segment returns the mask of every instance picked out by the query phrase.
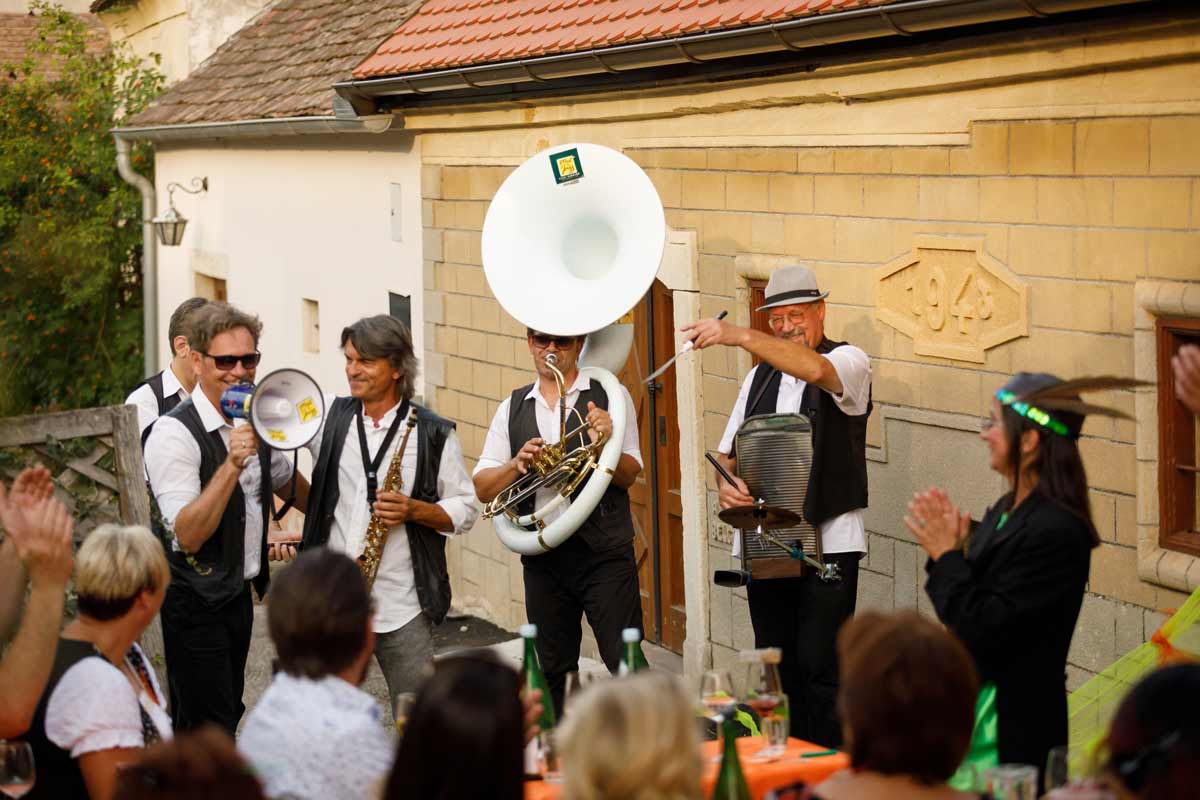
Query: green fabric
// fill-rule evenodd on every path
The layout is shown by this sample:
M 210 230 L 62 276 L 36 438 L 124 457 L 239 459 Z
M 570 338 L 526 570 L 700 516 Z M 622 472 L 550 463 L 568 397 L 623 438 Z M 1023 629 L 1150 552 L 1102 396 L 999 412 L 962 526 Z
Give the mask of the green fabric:
M 996 685 L 990 681 L 983 684 L 977 697 L 974 728 L 968 752 L 959 768 L 948 783 L 951 787 L 963 791 L 977 791 L 982 787 L 985 774 L 988 769 L 998 764 L 998 719 L 996 707 Z

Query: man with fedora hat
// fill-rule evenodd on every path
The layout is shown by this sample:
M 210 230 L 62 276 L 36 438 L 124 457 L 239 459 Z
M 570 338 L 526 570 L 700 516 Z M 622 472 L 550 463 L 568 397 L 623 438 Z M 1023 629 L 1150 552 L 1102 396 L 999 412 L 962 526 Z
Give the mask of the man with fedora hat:
M 831 747 L 841 746 L 842 734 L 836 710 L 837 679 L 836 632 L 855 609 L 859 561 L 866 550 L 864 514 L 868 499 L 865 448 L 866 423 L 871 409 L 870 366 L 868 355 L 856 346 L 827 339 L 824 330 L 827 292 L 820 292 L 812 269 L 799 265 L 782 268 L 771 274 L 760 311 L 767 311 L 772 335 L 709 318 L 682 327 L 696 349 L 715 345 L 740 346 L 761 361 L 745 378 L 718 449 L 724 466 L 735 475 L 734 438 L 746 417 L 764 414 L 806 414 L 813 425 L 813 460 L 804 507 L 805 518 L 820 532 L 824 562 L 838 565 L 840 580 L 824 581 L 812 570 L 798 577 L 755 581 L 746 587 L 757 647 L 779 647 L 782 651 L 781 678 L 792 705 L 791 735 Z M 752 505 L 755 499 L 740 478 L 732 485 L 717 475 L 721 508 Z

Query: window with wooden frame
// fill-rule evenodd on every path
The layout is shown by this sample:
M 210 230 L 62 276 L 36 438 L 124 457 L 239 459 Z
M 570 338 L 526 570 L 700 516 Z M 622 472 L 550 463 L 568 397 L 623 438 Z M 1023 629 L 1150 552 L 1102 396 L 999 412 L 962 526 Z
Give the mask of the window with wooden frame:
M 1172 356 L 1185 344 L 1200 344 L 1200 318 L 1157 317 L 1155 331 L 1157 348 L 1159 443 L 1159 545 L 1166 549 L 1200 557 L 1200 521 L 1197 517 L 1200 502 L 1200 471 L 1197 464 L 1200 451 L 1200 429 L 1193 414 L 1175 396 L 1174 373 L 1171 363 Z
M 772 334 L 768 321 L 769 313 L 765 311 L 757 311 L 765 302 L 765 289 L 768 282 L 764 279 L 749 279 L 748 284 L 750 296 L 749 310 L 750 314 L 750 328 L 761 331 L 770 335 Z M 760 362 L 756 356 L 752 356 L 752 364 L 756 365 Z

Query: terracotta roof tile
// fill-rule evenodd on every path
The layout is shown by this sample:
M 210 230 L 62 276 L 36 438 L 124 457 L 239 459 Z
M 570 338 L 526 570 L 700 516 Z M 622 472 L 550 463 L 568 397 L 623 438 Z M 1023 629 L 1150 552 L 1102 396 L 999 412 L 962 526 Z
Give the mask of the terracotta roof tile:
M 350 77 L 354 67 L 374 51 L 378 43 L 409 16 L 420 0 L 278 0 L 251 20 L 188 77 L 171 87 L 129 123 L 133 126 L 203 123 L 332 114 L 333 83 Z
M 29 13 L 0 13 L 0 64 L 19 65 L 25 58 L 27 45 L 35 35 L 37 26 L 40 20 L 37 16 Z M 88 50 L 94 53 L 102 51 L 111 41 L 107 30 L 94 14 L 78 14 L 87 27 Z M 56 71 L 42 70 L 43 77 L 53 81 L 57 76 Z M 0 80 L 6 81 L 10 79 L 7 72 L 0 76 Z

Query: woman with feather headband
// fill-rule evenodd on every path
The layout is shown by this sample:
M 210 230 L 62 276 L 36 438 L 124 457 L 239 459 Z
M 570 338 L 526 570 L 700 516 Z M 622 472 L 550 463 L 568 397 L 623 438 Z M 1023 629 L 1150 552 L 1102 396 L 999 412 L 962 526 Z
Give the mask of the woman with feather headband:
M 991 468 L 1005 477 L 1010 489 L 969 533 L 970 517 L 952 504 L 944 491 L 934 488 L 914 495 L 904 522 L 929 556 L 926 589 L 940 619 L 964 642 L 976 662 L 982 686 L 975 737 L 994 740 L 999 762 L 1032 764 L 1044 771 L 1049 750 L 1068 741 L 1065 671 L 1068 650 L 1089 575 L 1090 552 L 1100 541 L 1090 513 L 1087 480 L 1077 443 L 1086 414 L 1128 416 L 1118 411 L 1088 404 L 1079 397 L 1082 392 L 1135 386 L 1137 381 L 1105 377 L 1065 381 L 1045 373 L 1018 373 L 997 392 L 980 436 L 988 445 Z M 978 721 L 990 718 L 994 723 L 990 731 Z

